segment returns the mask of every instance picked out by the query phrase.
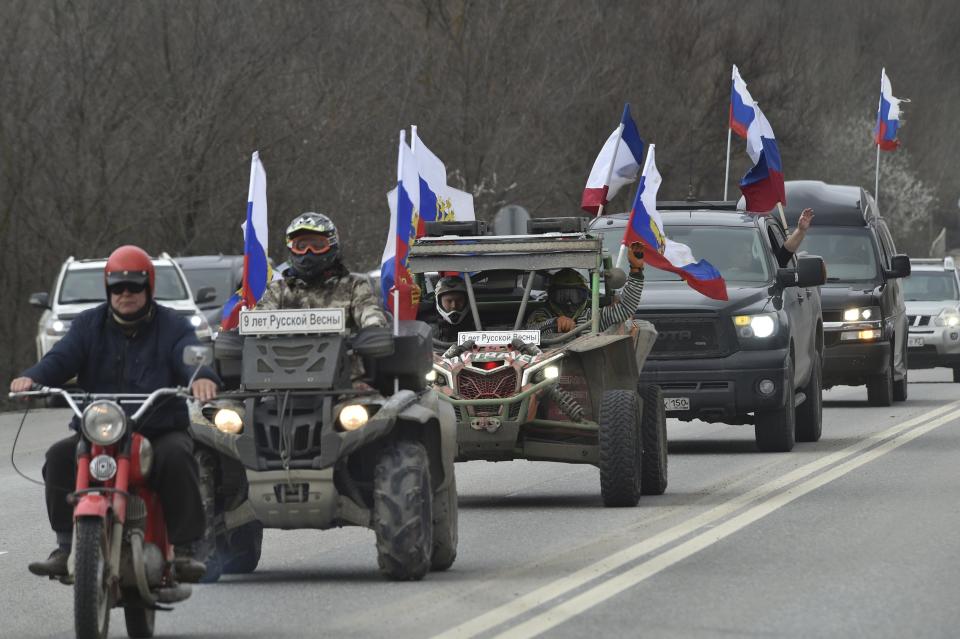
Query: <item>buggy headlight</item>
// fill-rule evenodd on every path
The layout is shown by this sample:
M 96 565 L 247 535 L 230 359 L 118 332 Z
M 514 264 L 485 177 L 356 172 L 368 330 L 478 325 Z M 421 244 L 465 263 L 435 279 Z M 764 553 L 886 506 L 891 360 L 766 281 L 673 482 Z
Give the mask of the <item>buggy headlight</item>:
M 543 371 L 545 379 L 554 379 L 546 375 L 546 369 L 551 367 L 557 369 L 557 375 L 559 375 L 559 363 L 564 354 L 560 353 L 533 365 L 523 370 L 521 381 L 521 386 L 525 386 L 538 371 Z
M 545 379 L 554 379 L 559 377 L 559 367 L 555 365 L 546 366 L 543 370 L 543 375 Z
M 451 372 L 436 364 L 433 364 L 432 370 L 428 372 L 426 378 L 428 382 L 441 385 L 445 384 L 448 386 L 453 387 L 453 378 Z
M 346 406 L 341 410 L 338 418 L 341 426 L 348 431 L 353 431 L 362 427 L 368 422 L 369 414 L 365 406 L 358 404 L 352 404 Z
M 91 403 L 83 412 L 81 421 L 83 433 L 91 442 L 103 446 L 109 446 L 120 440 L 126 429 L 127 417 L 119 405 L 112 401 L 106 400 L 99 400 Z
M 243 428 L 243 421 L 241 416 L 237 411 L 230 408 L 222 408 L 216 412 L 214 419 L 214 424 L 219 431 L 231 434 L 238 434 L 242 432 Z

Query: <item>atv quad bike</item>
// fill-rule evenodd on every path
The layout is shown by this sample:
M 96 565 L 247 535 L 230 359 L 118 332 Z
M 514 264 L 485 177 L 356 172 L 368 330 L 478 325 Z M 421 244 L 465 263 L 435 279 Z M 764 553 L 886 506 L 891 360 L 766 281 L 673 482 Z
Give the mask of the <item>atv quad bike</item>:
M 447 570 L 455 560 L 457 544 L 457 500 L 453 464 L 456 449 L 453 407 L 441 402 L 425 378 L 431 367 L 430 327 L 419 321 L 400 322 L 396 336 L 387 328 L 366 328 L 351 337 L 345 334 L 343 309 L 242 311 L 239 333 L 222 333 L 215 342 L 214 354 L 223 379 L 236 388 L 220 395 L 193 424 L 207 516 L 207 531 L 197 555 L 207 563 L 208 581 L 214 581 L 223 573 L 252 572 L 258 564 L 264 527 L 287 529 L 363 526 L 375 530 L 379 568 L 388 578 L 418 581 L 430 570 Z
M 442 401 L 454 408 L 457 422 L 457 461 L 529 459 L 592 464 L 599 467 L 602 501 L 607 506 L 635 506 L 642 494 L 663 494 L 667 484 L 667 445 L 663 402 L 658 386 L 638 387 L 638 374 L 657 336 L 650 323 L 631 320 L 600 332 L 600 276 L 606 277 L 606 291 L 624 283 L 624 272 L 611 268 L 603 253 L 601 237 L 590 236 L 580 218 L 531 219 L 526 236 L 489 236 L 463 223 L 429 223 L 428 236 L 416 240 L 409 251 L 408 266 L 413 273 L 462 272 L 475 331 L 460 333 L 457 344 L 434 341 L 435 351 L 432 376 Z M 570 267 L 590 274 L 592 320 L 569 333 L 552 337 L 522 329 L 526 314 L 545 303 L 533 295 L 537 281 L 545 280 L 545 271 Z

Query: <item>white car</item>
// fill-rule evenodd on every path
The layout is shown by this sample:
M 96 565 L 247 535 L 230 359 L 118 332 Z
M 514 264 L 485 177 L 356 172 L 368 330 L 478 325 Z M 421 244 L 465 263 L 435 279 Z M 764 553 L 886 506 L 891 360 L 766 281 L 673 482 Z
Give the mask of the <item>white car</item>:
M 911 259 L 911 275 L 903 280 L 903 289 L 909 325 L 908 344 L 908 368 L 922 368 L 945 367 L 953 369 L 953 382 L 960 382 L 960 282 L 953 258 L 948 257 L 944 259 Z
M 38 359 L 43 357 L 66 333 L 73 318 L 82 312 L 103 303 L 106 299 L 104 276 L 105 259 L 77 260 L 70 256 L 62 265 L 51 292 L 33 293 L 30 297 L 30 304 L 44 309 L 39 321 L 36 343 Z M 196 330 L 198 339 L 202 342 L 210 342 L 212 329 L 195 301 L 186 278 L 178 264 L 164 252 L 160 257 L 152 259 L 156 273 L 155 298 L 157 302 L 173 309 L 182 315 L 187 316 Z M 209 292 L 203 289 L 198 293 L 209 296 Z

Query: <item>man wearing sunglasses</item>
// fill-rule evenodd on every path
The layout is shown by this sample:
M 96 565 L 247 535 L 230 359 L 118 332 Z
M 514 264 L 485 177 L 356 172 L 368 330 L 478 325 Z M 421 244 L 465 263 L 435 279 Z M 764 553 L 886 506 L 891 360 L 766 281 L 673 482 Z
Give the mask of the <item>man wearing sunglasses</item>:
M 349 272 L 342 263 L 339 239 L 336 227 L 328 216 L 314 212 L 306 212 L 296 217 L 286 228 L 286 242 L 289 253 L 289 265 L 282 278 L 270 283 L 257 305 L 256 309 L 344 308 L 346 317 L 346 328 L 352 332 L 369 326 L 388 326 L 385 315 L 373 293 L 367 277 Z
M 38 362 L 9 384 L 12 392 L 27 391 L 35 384 L 58 387 L 75 377 L 80 388 L 89 393 L 126 393 L 147 394 L 159 388 L 186 385 L 194 370 L 181 362 L 184 347 L 199 344 L 194 329 L 186 318 L 154 302 L 155 270 L 150 256 L 138 247 L 129 245 L 116 248 L 105 264 L 105 283 L 108 301 L 75 317 L 67 334 Z M 196 582 L 202 577 L 206 566 L 193 559 L 192 545 L 204 532 L 204 513 L 186 403 L 181 399 L 171 397 L 154 406 L 153 411 L 140 422 L 140 432 L 150 440 L 155 456 L 149 482 L 162 501 L 169 537 L 175 548 L 175 571 L 180 581 Z M 74 489 L 77 444 L 80 436 L 75 434 L 50 446 L 43 469 L 48 516 L 59 546 L 47 560 L 29 564 L 30 571 L 41 576 L 62 576 L 67 574 L 67 559 L 70 551 L 73 513 L 66 496 Z M 210 370 L 203 368 L 191 386 L 192 394 L 202 402 L 215 398 L 220 379 Z M 80 429 L 75 417 L 70 428 Z

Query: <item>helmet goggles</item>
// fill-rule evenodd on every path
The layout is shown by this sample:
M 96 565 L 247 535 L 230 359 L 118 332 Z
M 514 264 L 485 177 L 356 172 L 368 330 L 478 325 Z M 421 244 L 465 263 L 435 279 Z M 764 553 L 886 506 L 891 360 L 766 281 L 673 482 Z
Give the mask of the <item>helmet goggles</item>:
M 333 244 L 328 236 L 314 233 L 309 233 L 296 236 L 288 239 L 287 246 L 291 252 L 297 255 L 304 255 L 309 252 L 318 255 L 324 254 L 332 248 Z

